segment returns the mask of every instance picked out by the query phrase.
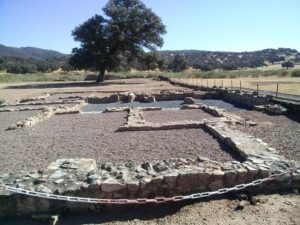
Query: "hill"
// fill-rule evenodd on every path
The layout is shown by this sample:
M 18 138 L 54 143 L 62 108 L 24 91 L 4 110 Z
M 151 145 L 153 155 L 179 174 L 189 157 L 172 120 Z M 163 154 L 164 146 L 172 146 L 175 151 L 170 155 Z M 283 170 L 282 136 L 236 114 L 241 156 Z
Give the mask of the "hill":
M 294 63 L 300 63 L 300 52 L 294 49 L 288 48 L 279 48 L 277 49 L 266 49 L 258 51 L 244 52 L 229 52 L 213 51 L 191 50 L 165 51 L 160 51 L 158 52 L 162 60 L 157 64 L 151 62 L 147 62 L 156 65 L 160 65 L 160 68 L 172 70 L 172 63 L 175 55 L 182 55 L 186 62 L 186 66 L 201 70 L 201 71 L 224 70 L 234 70 L 248 68 L 255 68 L 267 66 L 275 64 L 280 64 L 284 62 L 291 61 Z M 10 73 L 22 73 L 49 72 L 61 68 L 66 71 L 73 69 L 68 63 L 69 55 L 58 52 L 58 51 L 42 49 L 33 47 L 24 47 L 18 48 L 5 46 L 0 44 L 0 70 L 4 70 Z M 134 60 L 132 63 L 125 58 L 121 62 L 120 70 L 128 70 L 132 68 L 139 70 L 147 70 L 145 64 L 144 60 Z
M 61 53 L 57 51 L 52 50 L 48 50 L 32 47 L 24 47 L 18 48 L 14 47 L 10 47 L 3 45 L 0 44 L 0 57 L 4 57 L 21 58 L 27 59 L 28 58 L 32 58 L 42 60 L 50 59 L 55 58 L 62 58 L 68 56 L 68 55 Z
M 276 64 L 280 64 L 286 61 L 291 61 L 295 63 L 300 63 L 300 54 L 297 50 L 288 48 L 279 48 L 277 49 L 266 49 L 258 51 L 246 52 L 228 52 L 208 51 L 192 50 L 170 51 L 161 51 L 160 53 L 163 58 L 169 63 L 173 60 L 174 56 L 178 54 L 184 56 L 189 66 L 194 68 L 203 70 L 204 71 L 208 71 L 216 69 L 233 70 L 244 68 L 254 68 Z
M 50 72 L 63 67 L 67 69 L 70 68 L 67 63 L 68 55 L 53 50 L 49 50 L 32 47 L 24 47 L 18 48 L 14 47 L 10 47 L 0 44 L 0 70 L 3 70 L 9 73 L 20 73 L 24 74 L 27 73 L 46 72 Z

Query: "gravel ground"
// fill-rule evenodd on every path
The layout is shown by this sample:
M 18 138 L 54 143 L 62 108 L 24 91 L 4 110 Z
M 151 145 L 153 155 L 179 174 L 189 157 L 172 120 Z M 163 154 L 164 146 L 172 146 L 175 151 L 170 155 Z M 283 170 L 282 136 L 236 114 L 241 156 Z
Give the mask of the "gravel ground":
M 86 112 L 99 111 L 103 111 L 107 108 L 118 107 L 151 107 L 172 108 L 179 108 L 182 106 L 183 102 L 182 100 L 174 100 L 172 101 L 161 101 L 150 103 L 133 102 L 127 103 L 115 102 L 117 103 L 99 104 L 87 104 L 87 105 L 83 107 L 82 111 Z M 215 106 L 223 108 L 230 112 L 233 112 L 246 111 L 245 109 L 237 107 L 233 105 L 222 100 L 205 100 L 197 99 L 196 98 L 195 103 L 199 103 L 204 104 L 211 106 Z
M 117 162 L 132 160 L 138 162 L 161 160 L 173 157 L 183 157 L 183 158 L 200 156 L 212 158 L 212 160 L 223 161 L 233 160 L 232 156 L 225 152 L 227 149 L 221 147 L 217 141 L 213 139 L 210 135 L 200 129 L 173 130 L 163 131 L 129 132 L 115 132 L 118 126 L 122 125 L 125 121 L 126 113 L 90 114 L 83 114 L 54 116 L 40 124 L 30 128 L 7 131 L 1 130 L 0 137 L 1 146 L 0 147 L 0 171 L 5 172 L 10 172 L 23 169 L 28 170 L 43 168 L 49 165 L 49 163 L 59 158 L 74 158 L 78 157 L 91 158 L 95 159 L 99 162 L 104 162 L 108 161 Z
M 243 118 L 247 118 L 260 123 L 258 126 L 250 127 L 238 126 L 238 129 L 251 134 L 259 138 L 268 143 L 272 147 L 276 149 L 280 154 L 291 160 L 300 160 L 300 123 L 285 116 L 271 116 L 261 112 L 253 111 L 248 111 L 242 112 L 235 113 Z
M 144 119 L 148 122 L 158 123 L 171 122 L 179 121 L 188 120 L 200 121 L 204 119 L 209 119 L 216 118 L 205 112 L 203 111 L 198 109 L 194 109 L 192 110 L 172 110 L 152 111 L 148 111 L 144 112 Z
M 11 125 L 21 120 L 23 120 L 29 117 L 31 117 L 38 114 L 38 113 L 43 112 L 40 110 L 34 110 L 30 111 L 12 112 L 0 112 L 0 139 L 2 140 L 0 143 L 2 144 L 6 142 L 4 141 L 6 140 L 1 137 L 4 135 L 4 137 L 6 132 L 2 132 L 6 129 Z M 3 140 L 4 142 L 2 142 Z
M 138 206 L 134 208 L 122 211 L 103 211 L 99 213 L 68 215 L 61 215 L 58 224 L 69 225 L 105 224 L 120 225 L 153 225 L 157 224 L 164 225 L 234 225 L 248 225 L 252 224 L 269 225 L 300 225 L 300 195 L 275 195 L 261 196 L 257 196 L 261 203 L 255 206 L 247 204 L 243 210 L 236 210 L 237 203 L 236 199 L 229 200 L 225 199 L 198 202 L 187 204 L 175 203 L 168 205 L 153 205 L 146 207 Z M 0 219 L 0 224 L 5 225 L 45 225 L 49 224 L 47 220 L 36 220 L 28 218 L 23 218 L 16 217 L 7 219 Z

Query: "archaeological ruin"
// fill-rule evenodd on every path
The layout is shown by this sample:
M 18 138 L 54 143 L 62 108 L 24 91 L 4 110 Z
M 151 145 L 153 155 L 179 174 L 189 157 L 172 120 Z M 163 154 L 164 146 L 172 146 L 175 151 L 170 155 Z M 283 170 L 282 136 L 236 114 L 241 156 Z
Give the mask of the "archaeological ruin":
M 131 91 L 117 91 L 113 92 L 89 91 L 52 92 L 39 96 L 3 103 L 0 108 L 1 157 L 0 178 L 0 217 L 19 215 L 29 215 L 41 212 L 65 212 L 69 213 L 100 210 L 107 205 L 116 205 L 154 204 L 206 198 L 211 196 L 246 190 L 253 193 L 300 189 L 300 156 L 299 149 L 300 125 L 296 118 L 300 110 L 300 103 L 275 98 L 257 93 L 219 88 L 208 88 L 184 84 L 162 77 L 160 82 L 171 83 L 174 89 L 141 92 Z M 274 136 L 270 135 L 270 130 L 274 130 Z

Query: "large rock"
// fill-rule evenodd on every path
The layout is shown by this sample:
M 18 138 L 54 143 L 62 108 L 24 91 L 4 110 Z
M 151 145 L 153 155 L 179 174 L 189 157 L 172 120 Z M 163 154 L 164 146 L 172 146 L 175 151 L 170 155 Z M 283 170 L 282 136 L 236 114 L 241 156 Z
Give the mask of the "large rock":
M 133 102 L 135 100 L 136 96 L 134 93 L 129 93 L 128 96 L 128 102 Z
M 265 111 L 271 114 L 277 115 L 281 115 L 286 113 L 287 111 L 287 109 L 282 106 L 281 106 L 277 104 L 273 105 L 266 105 L 265 107 Z
M 120 191 L 126 188 L 126 185 L 121 183 L 116 180 L 112 178 L 110 178 L 101 183 L 101 190 L 104 192 L 110 193 L 111 192 Z
M 147 96 L 149 97 L 144 97 L 143 101 L 147 103 L 151 103 L 156 101 L 154 96 Z
M 195 104 L 195 99 L 191 97 L 185 97 L 184 100 L 184 104 Z
M 72 172 L 78 175 L 85 175 L 83 176 L 90 174 L 95 173 L 97 169 L 96 161 L 92 159 L 80 158 L 76 159 L 59 159 L 52 163 L 48 166 L 48 170 L 49 170 L 63 171 Z M 57 172 L 53 173 L 56 174 Z

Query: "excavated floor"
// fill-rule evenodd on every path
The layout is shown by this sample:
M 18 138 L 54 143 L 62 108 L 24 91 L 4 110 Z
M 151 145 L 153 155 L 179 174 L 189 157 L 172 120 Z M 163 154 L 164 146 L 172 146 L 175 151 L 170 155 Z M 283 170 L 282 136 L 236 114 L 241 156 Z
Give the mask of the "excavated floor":
M 150 103 L 143 103 L 135 101 L 135 102 L 124 103 L 120 102 L 111 103 L 99 104 L 88 104 L 82 108 L 83 113 L 84 112 L 99 112 L 103 111 L 107 108 L 126 107 L 151 107 L 172 108 L 179 108 L 182 106 L 183 102 L 182 100 L 175 100 L 171 101 L 161 101 Z M 237 107 L 232 104 L 226 102 L 222 100 L 207 100 L 197 99 L 196 98 L 195 103 L 205 104 L 211 106 L 215 106 L 223 108 L 228 111 L 231 112 L 241 112 L 246 111 L 246 109 Z
M 244 132 L 248 133 L 256 137 L 260 138 L 278 151 L 280 155 L 282 155 L 290 160 L 300 160 L 300 123 L 295 119 L 282 115 L 278 116 L 274 115 L 275 116 L 268 115 L 264 113 L 256 111 L 249 111 L 245 112 L 241 112 L 235 113 L 238 115 L 246 119 L 249 119 L 253 121 L 258 122 L 258 125 L 253 127 L 237 126 L 237 128 Z
M 201 129 L 190 129 L 158 131 L 130 132 L 116 132 L 117 128 L 126 122 L 127 113 L 124 112 L 120 113 L 90 114 L 58 115 L 54 116 L 47 120 L 32 127 L 10 131 L 4 131 L 7 125 L 21 116 L 26 117 L 25 114 L 16 114 L 15 118 L 1 126 L 0 135 L 0 142 L 3 143 L 0 147 L 0 172 L 10 172 L 20 170 L 30 170 L 44 168 L 57 159 L 62 158 L 92 158 L 99 162 L 122 162 L 130 160 L 140 163 L 150 161 L 168 159 L 172 157 L 181 158 L 207 157 L 216 161 L 228 161 L 237 159 L 227 152 L 231 151 L 224 146 L 220 145 L 218 141 Z M 196 116 L 192 110 L 191 115 Z M 199 117 L 202 117 L 200 112 Z
M 143 112 L 144 116 L 144 118 L 147 122 L 160 123 L 173 122 L 186 120 L 201 121 L 204 119 L 212 119 L 216 118 L 200 109 L 190 109 L 188 110 L 167 110 L 151 111 L 147 111 Z

